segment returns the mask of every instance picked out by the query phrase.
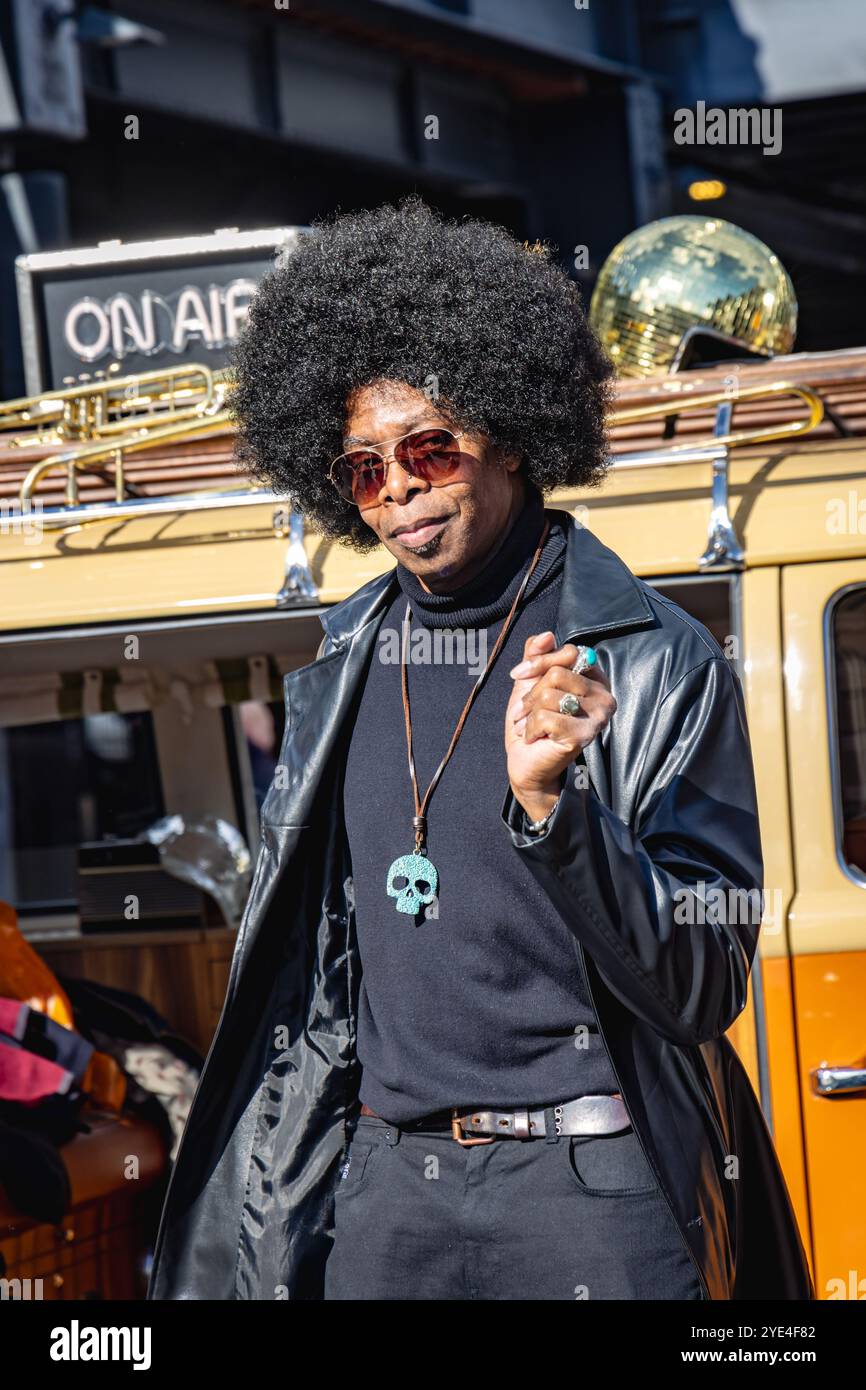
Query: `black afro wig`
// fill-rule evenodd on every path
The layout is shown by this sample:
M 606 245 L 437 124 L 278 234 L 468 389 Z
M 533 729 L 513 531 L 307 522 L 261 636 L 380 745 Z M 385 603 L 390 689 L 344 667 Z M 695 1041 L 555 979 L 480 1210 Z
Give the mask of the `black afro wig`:
M 586 321 L 578 288 L 540 245 L 530 251 L 503 228 L 475 219 L 446 221 L 413 194 L 395 205 L 320 220 L 289 255 L 262 279 L 233 358 L 232 414 L 237 425 L 237 456 L 246 471 L 281 494 L 291 494 L 294 507 L 328 537 L 341 538 L 358 551 L 371 550 L 379 541 L 356 507 L 341 497 L 326 476 L 331 460 L 341 452 L 347 400 L 353 390 L 382 378 L 404 382 L 425 392 L 454 427 L 483 433 L 505 453 L 518 454 L 525 475 L 543 494 L 563 485 L 594 486 L 606 473 L 605 420 L 613 369 Z

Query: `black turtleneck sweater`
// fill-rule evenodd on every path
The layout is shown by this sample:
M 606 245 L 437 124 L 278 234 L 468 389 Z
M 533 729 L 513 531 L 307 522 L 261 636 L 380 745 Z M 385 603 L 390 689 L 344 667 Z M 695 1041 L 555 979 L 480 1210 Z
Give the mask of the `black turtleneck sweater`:
M 532 494 L 493 559 L 470 583 L 448 595 L 428 594 L 409 571 L 397 565 L 399 591 L 382 620 L 352 731 L 344 787 L 344 808 L 352 862 L 358 941 L 362 970 L 357 1033 L 361 1100 L 386 1119 L 402 1124 L 451 1107 L 507 1109 L 549 1106 L 582 1094 L 612 1093 L 618 1089 L 593 1013 L 573 934 L 516 852 L 499 814 L 508 784 L 504 739 L 505 712 L 513 684 L 508 672 L 522 657 L 526 637 L 555 627 L 566 545 L 564 513 L 547 512 L 553 526 L 504 645 L 471 708 L 460 738 L 427 807 L 427 854 L 440 873 L 435 915 L 399 913 L 387 887 L 391 862 L 414 850 L 414 810 L 401 691 L 400 643 L 407 598 L 412 605 L 407 676 L 419 794 L 422 798 L 447 748 L 467 696 L 491 651 L 537 544 L 545 516 L 541 495 Z

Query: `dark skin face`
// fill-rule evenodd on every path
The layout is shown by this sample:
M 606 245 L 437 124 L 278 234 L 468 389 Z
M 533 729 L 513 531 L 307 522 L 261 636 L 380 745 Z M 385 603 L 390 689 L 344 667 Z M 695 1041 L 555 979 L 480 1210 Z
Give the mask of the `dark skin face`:
M 458 471 L 439 487 L 408 475 L 389 451 L 400 437 L 417 428 L 443 426 L 458 432 L 423 393 L 402 383 L 380 382 L 357 391 L 348 399 L 343 449 L 384 446 L 387 471 L 375 505 L 363 509 L 362 516 L 388 551 L 431 592 L 450 592 L 468 582 L 498 550 L 523 505 L 525 494 L 517 457 L 502 457 L 484 436 L 460 435 L 462 458 Z M 521 663 L 512 669 L 513 688 L 506 712 L 504 741 L 509 780 L 515 796 L 533 821 L 549 814 L 562 789 L 564 775 L 579 752 L 605 728 L 617 706 L 606 678 L 597 665 L 584 675 L 573 670 L 579 652 L 571 643 L 557 648 L 554 632 L 544 632 L 527 638 Z M 580 696 L 583 705 L 579 716 L 561 714 L 558 703 L 565 692 Z
M 398 562 L 415 574 L 428 592 L 450 592 L 471 580 L 500 546 L 524 503 L 524 488 L 517 457 L 503 458 L 484 435 L 460 434 L 461 464 L 456 474 L 439 487 L 409 475 L 390 452 L 398 438 L 417 428 L 442 426 L 458 432 L 421 391 L 400 382 L 379 382 L 354 392 L 348 399 L 343 444 L 344 449 L 384 445 L 387 471 L 375 505 L 362 509 L 363 519 Z

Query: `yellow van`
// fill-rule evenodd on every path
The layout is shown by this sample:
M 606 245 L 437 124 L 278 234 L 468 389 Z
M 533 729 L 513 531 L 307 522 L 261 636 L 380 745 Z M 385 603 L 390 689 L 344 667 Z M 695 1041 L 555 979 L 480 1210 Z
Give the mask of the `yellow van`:
M 0 407 L 0 776 L 3 787 L 0 898 L 14 906 L 21 935 L 63 978 L 87 977 L 140 995 L 204 1054 L 219 1018 L 248 868 L 258 845 L 258 810 L 274 769 L 283 732 L 282 676 L 314 659 L 323 633 L 318 615 L 394 562 L 382 549 L 361 557 L 305 528 L 287 500 L 251 487 L 236 469 L 220 381 L 188 367 L 167 387 L 165 373 L 62 393 Z M 600 492 L 552 494 L 642 576 L 708 625 L 743 680 L 756 768 L 765 859 L 765 913 L 747 1007 L 730 1031 L 772 1129 L 821 1298 L 866 1298 L 866 1206 L 860 1198 L 866 1127 L 866 761 L 866 350 L 780 357 L 619 383 L 611 431 L 612 469 Z M 106 1195 L 85 1180 L 79 1153 L 60 1273 L 57 1234 L 21 1217 L 0 1192 L 0 1256 L 21 1278 L 49 1274 L 45 1297 L 132 1297 L 143 1290 L 105 1257 L 106 1232 L 93 1212 Z M 192 829 L 233 829 L 249 853 L 229 853 L 217 835 L 224 859 L 199 899 L 152 855 L 145 866 L 137 849 L 149 828 L 173 816 Z M 132 1208 L 117 1218 L 133 1252 L 147 1252 L 147 1218 Z M 129 918 L 118 895 L 134 869 L 142 875 L 141 911 Z M 150 1179 L 158 1191 L 169 1157 L 156 1146 Z

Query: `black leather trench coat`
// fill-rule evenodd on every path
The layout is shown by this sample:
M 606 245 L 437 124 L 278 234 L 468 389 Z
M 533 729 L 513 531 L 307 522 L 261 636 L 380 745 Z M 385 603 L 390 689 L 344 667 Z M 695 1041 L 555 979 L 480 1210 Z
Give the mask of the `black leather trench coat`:
M 549 828 L 537 842 L 523 837 L 503 758 L 503 827 L 574 932 L 599 1024 L 631 1120 L 710 1299 L 805 1300 L 814 1297 L 807 1261 L 769 1131 L 751 1084 L 725 1032 L 744 1007 L 758 930 L 752 912 L 717 910 L 708 921 L 682 922 L 683 906 L 718 888 L 729 898 L 761 887 L 763 871 L 751 757 L 739 681 L 706 629 L 631 573 L 619 558 L 564 512 L 569 533 L 556 637 L 595 644 L 619 706 L 609 727 L 584 753 L 589 786 L 570 777 Z M 332 1234 L 335 1178 L 358 1112 L 355 1036 L 360 968 L 354 929 L 351 866 L 340 795 L 350 719 L 396 581 L 392 570 L 361 588 L 322 617 L 326 634 L 316 660 L 285 677 L 286 727 L 277 773 L 262 808 L 262 844 L 232 960 L 226 998 L 167 1188 L 148 1291 L 148 1299 L 320 1299 Z

